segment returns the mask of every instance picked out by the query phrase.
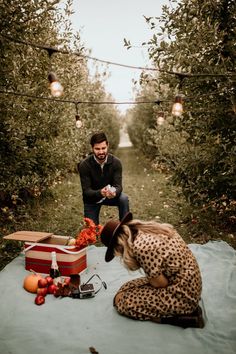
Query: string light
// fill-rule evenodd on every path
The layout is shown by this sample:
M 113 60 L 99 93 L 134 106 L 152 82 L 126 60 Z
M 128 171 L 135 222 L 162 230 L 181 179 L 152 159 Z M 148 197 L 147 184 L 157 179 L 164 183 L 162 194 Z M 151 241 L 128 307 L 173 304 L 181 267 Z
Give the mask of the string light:
M 48 97 L 34 95 L 23 93 L 11 91 L 1 90 L 0 88 L 0 94 L 17 96 L 22 97 L 33 99 L 43 100 L 51 102 L 63 103 L 74 104 L 83 104 L 92 105 L 109 104 L 113 105 L 126 104 L 132 105 L 145 104 L 157 104 L 157 102 L 165 102 L 170 103 L 170 100 L 152 101 L 134 101 L 126 102 L 104 101 L 77 101 L 68 99 L 64 99 L 60 98 L 60 99 Z M 195 110 L 191 110 L 192 113 L 211 113 L 216 111 L 215 109 L 209 110 L 202 109 L 199 109 Z M 224 113 L 231 113 L 235 111 L 233 109 L 225 111 L 225 109 L 224 108 Z M 192 98 L 186 98 L 185 96 L 184 101 L 188 100 L 188 101 Z
M 176 95 L 175 98 L 174 103 L 172 109 L 172 115 L 176 116 L 178 117 L 182 115 L 183 111 L 183 97 L 180 95 Z
M 80 103 L 76 103 L 75 105 L 76 109 L 76 113 L 75 117 L 76 123 L 76 128 L 80 129 L 82 126 L 83 125 L 78 111 L 78 104 Z
M 81 53 L 63 50 L 58 49 L 54 47 L 45 46 L 14 39 L 10 37 L 0 34 L 3 37 L 11 41 L 34 47 L 39 49 L 46 50 L 48 54 L 50 59 L 53 54 L 56 53 L 76 55 L 83 58 L 91 59 L 96 61 L 119 66 L 124 67 L 145 70 L 152 70 L 162 72 L 162 73 L 174 75 L 178 77 L 180 81 L 179 88 L 181 88 L 184 79 L 188 77 L 215 77 L 235 77 L 236 73 L 232 72 L 220 73 L 189 73 L 170 71 L 154 68 L 140 67 L 129 65 L 121 64 L 114 62 L 107 61 L 81 54 Z M 83 124 L 82 123 L 78 110 L 78 103 L 82 103 L 91 105 L 96 104 L 126 104 L 130 105 L 135 104 L 158 104 L 158 105 L 162 102 L 169 102 L 168 100 L 148 101 L 115 102 L 113 101 L 77 101 L 65 99 L 49 99 L 49 98 L 14 92 L 0 90 L 0 93 L 38 99 L 55 101 L 63 103 L 74 103 L 76 106 L 76 116 L 75 114 L 76 126 L 77 128 L 81 128 Z M 57 98 L 62 96 L 64 90 L 62 85 L 58 80 L 54 72 L 50 72 L 48 75 L 48 81 L 49 79 L 51 93 L 53 97 Z M 178 117 L 182 115 L 183 111 L 183 100 L 184 96 L 178 93 L 175 98 L 171 114 Z M 158 125 L 163 125 L 165 121 L 165 117 L 164 112 L 158 112 L 156 120 Z M 233 102 L 233 110 L 235 114 L 236 112 L 235 102 Z
M 159 111 L 157 114 L 157 125 L 163 125 L 165 121 L 165 115 L 163 111 Z
M 49 88 L 50 86 L 51 93 L 53 97 L 58 97 L 62 96 L 63 92 L 63 87 L 58 80 L 56 76 L 53 72 L 50 72 L 48 76 L 49 84 L 50 82 Z
M 82 126 L 83 125 L 79 115 L 77 115 L 75 116 L 76 120 L 76 128 L 80 129 Z

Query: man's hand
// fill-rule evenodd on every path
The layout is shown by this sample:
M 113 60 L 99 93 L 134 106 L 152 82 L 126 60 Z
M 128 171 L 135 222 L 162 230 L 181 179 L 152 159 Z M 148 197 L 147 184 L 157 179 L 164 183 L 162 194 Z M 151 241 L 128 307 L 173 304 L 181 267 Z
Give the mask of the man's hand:
M 106 197 L 107 189 L 106 187 L 105 187 L 100 190 L 102 191 L 100 191 L 102 196 L 105 197 Z
M 109 199 L 111 199 L 115 197 L 116 197 L 116 192 L 114 187 L 107 186 L 105 187 L 102 189 L 101 188 L 101 193 L 103 197 L 105 197 Z
M 115 197 L 116 196 L 116 192 L 107 191 L 106 196 L 108 199 L 111 199 Z

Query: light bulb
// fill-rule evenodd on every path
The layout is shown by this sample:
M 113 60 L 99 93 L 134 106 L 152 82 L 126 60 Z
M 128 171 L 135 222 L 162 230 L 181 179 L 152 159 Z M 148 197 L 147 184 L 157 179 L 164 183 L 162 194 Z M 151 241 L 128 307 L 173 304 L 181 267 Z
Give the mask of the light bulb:
M 174 103 L 172 110 L 172 115 L 179 116 L 181 116 L 183 112 L 183 108 L 182 104 L 177 102 L 178 103 Z
M 82 121 L 80 120 L 80 116 L 78 115 L 75 116 L 76 120 L 76 128 L 78 128 L 78 129 L 82 127 Z
M 158 112 L 157 117 L 157 125 L 163 125 L 165 121 L 164 114 L 164 112 Z
M 163 125 L 165 120 L 163 116 L 162 118 L 161 116 L 157 118 L 157 124 L 159 125 Z
M 54 81 L 56 82 L 52 82 L 50 85 L 50 88 L 52 96 L 56 97 L 60 97 L 63 93 L 63 88 L 59 81 Z
M 183 112 L 183 100 L 181 96 L 176 96 L 175 99 L 172 109 L 172 115 L 177 116 L 181 116 Z
M 48 79 L 50 83 L 50 87 L 51 93 L 53 97 L 60 97 L 63 93 L 63 87 L 58 80 L 55 74 L 51 72 L 48 76 Z

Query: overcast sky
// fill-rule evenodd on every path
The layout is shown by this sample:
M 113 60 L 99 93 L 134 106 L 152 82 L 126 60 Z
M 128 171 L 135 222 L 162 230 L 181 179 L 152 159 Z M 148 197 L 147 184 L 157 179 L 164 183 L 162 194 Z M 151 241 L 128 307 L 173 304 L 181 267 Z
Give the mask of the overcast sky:
M 91 56 L 104 60 L 125 64 L 136 66 L 150 66 L 145 48 L 141 48 L 141 43 L 146 41 L 152 37 L 152 33 L 145 21 L 143 14 L 147 17 L 156 16 L 160 16 L 162 11 L 162 5 L 169 4 L 169 0 L 74 0 L 74 9 L 75 13 L 72 18 L 73 26 L 76 31 L 80 31 L 82 40 L 87 48 L 92 50 Z M 110 73 L 110 77 L 106 81 L 105 85 L 107 92 L 110 92 L 116 101 L 133 101 L 134 97 L 132 90 L 132 79 L 138 80 L 141 71 L 136 69 L 125 68 L 109 65 L 108 69 Z M 124 46 L 124 37 L 134 45 L 139 47 L 127 50 Z M 129 107 L 126 105 L 117 106 L 122 112 Z

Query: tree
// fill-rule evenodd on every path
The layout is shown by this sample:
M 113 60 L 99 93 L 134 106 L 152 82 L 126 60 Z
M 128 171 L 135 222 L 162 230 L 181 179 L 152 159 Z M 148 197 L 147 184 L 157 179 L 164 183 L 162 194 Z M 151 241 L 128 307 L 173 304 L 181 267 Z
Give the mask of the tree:
M 86 50 L 81 41 L 79 34 L 74 34 L 71 28 L 70 18 L 72 1 L 68 0 L 65 4 L 64 9 L 59 11 L 59 0 L 22 1 L 18 0 L 12 1 L 3 0 L 0 4 L 0 51 L 1 55 L 0 78 L 1 91 L 13 92 L 13 94 L 0 93 L 0 152 L 1 164 L 0 189 L 0 205 L 4 210 L 5 206 L 11 208 L 29 197 L 37 197 L 53 183 L 58 178 L 75 170 L 78 160 L 84 156 L 88 148 L 88 136 L 96 129 L 110 129 L 110 138 L 115 137 L 114 142 L 117 142 L 117 111 L 104 107 L 92 105 L 77 105 L 80 114 L 83 122 L 81 129 L 76 129 L 75 124 L 76 104 L 72 102 L 80 101 L 101 100 L 105 97 L 105 91 L 99 76 L 94 80 L 90 79 L 86 59 L 72 53 L 86 54 Z M 50 71 L 55 72 L 64 88 L 63 101 L 53 99 L 49 92 L 47 78 Z M 69 53 L 64 55 L 58 51 L 44 50 L 45 45 L 49 48 L 60 48 Z
M 174 120 L 173 124 L 176 131 L 184 133 L 186 149 L 180 149 L 181 153 L 174 157 L 173 181 L 182 187 L 183 193 L 191 203 L 205 209 L 212 209 L 222 215 L 228 221 L 234 221 L 236 192 L 235 168 L 236 164 L 235 144 L 236 138 L 236 117 L 235 100 L 236 96 L 235 81 L 236 39 L 235 24 L 236 3 L 232 0 L 221 0 L 217 1 L 209 0 L 200 1 L 196 0 L 184 0 L 180 1 L 171 1 L 171 7 L 164 6 L 161 18 L 145 18 L 154 32 L 153 36 L 147 44 L 150 57 L 156 67 L 162 70 L 156 78 L 160 93 L 162 84 L 168 85 L 168 99 L 172 100 L 177 92 L 185 95 L 185 112 L 181 117 Z M 168 72 L 176 72 L 180 74 L 172 75 Z M 192 73 L 188 77 L 185 73 Z

